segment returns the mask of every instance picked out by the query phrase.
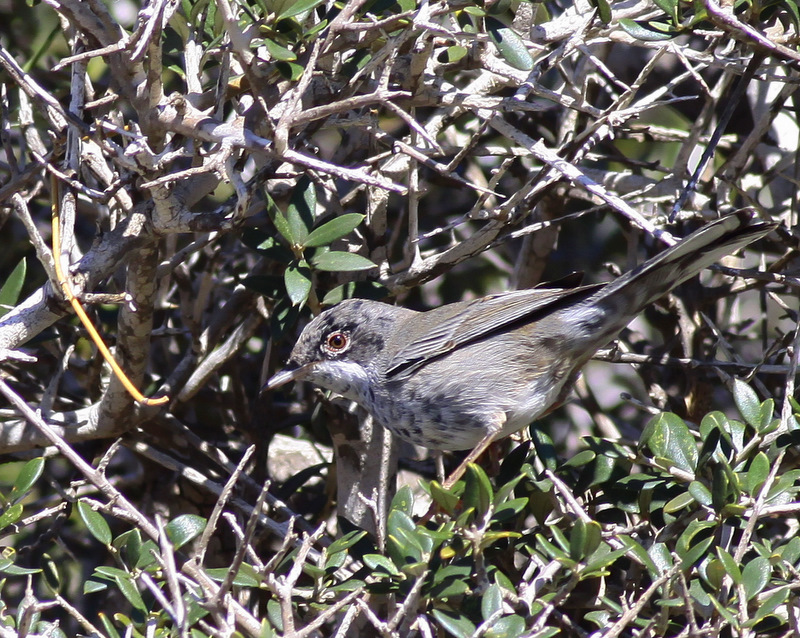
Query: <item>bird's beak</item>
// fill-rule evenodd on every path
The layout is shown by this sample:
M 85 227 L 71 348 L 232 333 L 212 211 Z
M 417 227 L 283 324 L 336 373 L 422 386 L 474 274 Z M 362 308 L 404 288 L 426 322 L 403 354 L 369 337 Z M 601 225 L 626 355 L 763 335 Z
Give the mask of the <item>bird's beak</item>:
M 261 390 L 262 393 L 274 389 L 292 381 L 299 380 L 305 377 L 306 374 L 313 364 L 309 364 L 296 368 L 283 370 L 277 373 L 268 380 Z

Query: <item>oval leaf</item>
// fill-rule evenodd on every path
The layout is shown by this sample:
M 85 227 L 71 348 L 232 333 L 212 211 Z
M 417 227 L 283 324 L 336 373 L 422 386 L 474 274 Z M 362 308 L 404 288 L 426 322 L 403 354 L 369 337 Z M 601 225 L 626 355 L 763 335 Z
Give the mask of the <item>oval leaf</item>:
M 460 498 L 451 491 L 447 491 L 436 481 L 431 481 L 430 486 L 430 493 L 434 502 L 446 512 L 451 515 L 455 512 L 459 502 Z
M 448 633 L 456 638 L 470 638 L 474 633 L 476 628 L 469 619 L 455 612 L 434 609 L 430 612 L 436 620 Z
M 351 213 L 342 215 L 331 220 L 312 230 L 303 244 L 306 247 L 315 247 L 328 245 L 334 241 L 345 236 L 354 230 L 363 220 L 366 216 L 356 213 Z
M 132 606 L 139 611 L 146 612 L 147 609 L 141 595 L 132 578 L 128 576 L 116 576 L 114 579 L 119 589 Z
M 44 464 L 44 459 L 40 457 L 31 460 L 26 463 L 18 475 L 13 487 L 12 498 L 20 498 L 26 494 L 39 478 L 43 472 Z
M 311 290 L 312 285 L 311 276 L 311 272 L 305 261 L 294 264 L 290 264 L 286 269 L 284 276 L 285 287 L 293 306 L 299 306 L 305 303 Z
M 620 18 L 618 21 L 624 31 L 636 39 L 643 41 L 662 41 L 672 39 L 678 32 L 665 25 L 658 23 L 639 23 L 627 18 Z
M 81 518 L 93 536 L 99 541 L 105 545 L 110 545 L 112 538 L 110 528 L 103 515 L 93 509 L 90 505 L 83 501 L 78 501 L 78 510 Z
M 166 531 L 169 538 L 176 550 L 181 547 L 201 534 L 205 528 L 206 523 L 206 519 L 197 515 L 191 514 L 184 514 L 176 517 L 166 525 Z
M 390 559 L 380 554 L 365 554 L 363 557 L 363 562 L 374 572 L 382 572 L 393 576 L 400 575 L 400 573 Z
M 612 13 L 610 5 L 608 0 L 592 0 L 592 2 L 596 7 L 598 11 L 598 15 L 601 21 L 605 25 L 610 24 L 612 17 Z
M 313 265 L 319 270 L 335 272 L 344 271 L 353 271 L 366 270 L 377 267 L 372 261 L 358 254 L 340 251 L 328 251 L 316 257 L 312 260 Z
M 710 506 L 712 503 L 712 495 L 710 490 L 702 483 L 698 481 L 692 481 L 689 486 L 688 491 L 694 500 L 704 506 Z
M 760 413 L 760 402 L 754 390 L 744 382 L 738 379 L 734 379 L 733 394 L 734 400 L 740 413 L 748 424 L 757 429 L 761 422 Z
M 533 60 L 524 43 L 518 34 L 495 18 L 487 15 L 485 22 L 490 38 L 494 43 L 503 59 L 515 68 L 526 71 L 530 71 L 533 67 Z
M 764 557 L 759 556 L 749 562 L 742 571 L 742 584 L 744 588 L 746 599 L 750 600 L 764 589 L 769 579 L 771 571 L 771 567 L 768 559 Z
M 18 521 L 21 517 L 23 513 L 23 505 L 20 503 L 16 503 L 5 510 L 0 516 L 0 530 Z
M 306 176 L 302 176 L 298 181 L 293 191 L 287 210 L 286 217 L 290 230 L 292 242 L 303 246 L 314 223 L 317 198 L 314 183 Z
M 663 507 L 663 511 L 667 513 L 676 513 L 694 504 L 695 500 L 690 492 L 683 492 L 666 503 Z
M 291 50 L 269 39 L 265 39 L 264 44 L 271 58 L 277 61 L 293 61 L 297 59 L 296 54 Z
M 280 12 L 276 19 L 278 21 L 289 17 L 293 17 L 305 12 L 309 11 L 323 2 L 323 0 L 294 0 L 293 2 L 287 3 L 289 5 Z
M 770 463 L 768 458 L 764 452 L 761 451 L 756 454 L 751 463 L 747 473 L 747 485 L 748 493 L 754 498 L 758 495 L 758 491 L 764 483 L 770 471 Z
M 723 548 L 717 545 L 716 549 L 717 555 L 726 572 L 731 578 L 736 585 L 740 585 L 742 582 L 742 573 L 738 565 L 731 555 Z
M 410 517 L 413 512 L 414 500 L 414 496 L 410 486 L 408 485 L 403 485 L 397 492 L 392 500 L 390 509 L 401 511 Z
M 697 466 L 698 456 L 697 444 L 685 422 L 673 413 L 662 413 L 654 418 L 648 426 L 647 431 L 649 435 L 646 443 L 655 456 L 665 458 L 673 465 L 687 472 L 694 473 Z
M 502 610 L 503 604 L 503 597 L 501 588 L 496 584 L 491 584 L 484 594 L 481 601 L 481 614 L 485 622 L 496 612 Z
M 492 488 L 486 472 L 479 466 L 471 462 L 467 468 L 465 479 L 465 490 L 462 498 L 465 506 L 468 508 L 474 508 L 478 517 L 483 518 L 487 512 L 494 496 Z

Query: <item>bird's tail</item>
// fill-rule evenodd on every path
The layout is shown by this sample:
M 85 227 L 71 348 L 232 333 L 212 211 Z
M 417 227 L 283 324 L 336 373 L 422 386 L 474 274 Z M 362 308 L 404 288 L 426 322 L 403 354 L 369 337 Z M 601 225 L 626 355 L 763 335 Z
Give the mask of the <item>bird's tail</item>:
M 767 234 L 776 227 L 777 223 L 758 220 L 748 208 L 709 223 L 661 253 L 620 277 L 583 301 L 576 310 L 581 321 L 586 322 L 583 328 L 597 338 L 598 348 L 613 339 L 624 326 L 648 305 L 661 297 L 680 284 L 726 256 Z

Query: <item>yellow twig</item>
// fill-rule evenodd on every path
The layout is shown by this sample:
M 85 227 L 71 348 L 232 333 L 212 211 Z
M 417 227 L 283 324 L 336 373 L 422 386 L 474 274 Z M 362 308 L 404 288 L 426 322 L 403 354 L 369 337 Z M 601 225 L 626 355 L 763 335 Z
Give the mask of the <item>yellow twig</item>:
M 60 223 L 58 211 L 58 190 L 55 178 L 53 179 L 52 230 L 53 253 L 56 276 L 65 297 L 70 303 L 94 342 L 114 373 L 129 393 L 137 402 L 150 406 L 162 405 L 169 401 L 169 396 L 164 396 L 154 399 L 145 397 L 133 384 L 116 361 L 81 305 L 79 301 L 72 291 L 68 280 L 64 275 L 61 264 L 60 233 Z

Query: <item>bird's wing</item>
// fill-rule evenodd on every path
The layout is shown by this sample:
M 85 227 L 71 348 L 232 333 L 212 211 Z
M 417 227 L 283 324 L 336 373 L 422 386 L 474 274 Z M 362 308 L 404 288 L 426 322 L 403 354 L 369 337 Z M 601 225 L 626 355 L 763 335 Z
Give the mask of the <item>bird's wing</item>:
M 422 337 L 413 340 L 400 348 L 390 362 L 386 372 L 388 377 L 410 372 L 431 360 L 491 334 L 503 331 L 532 320 L 534 315 L 559 308 L 572 299 L 576 301 L 586 298 L 600 287 L 592 285 L 569 289 L 544 289 L 538 288 L 491 295 L 463 304 L 453 304 L 429 311 L 414 320 L 423 322 L 429 327 Z

